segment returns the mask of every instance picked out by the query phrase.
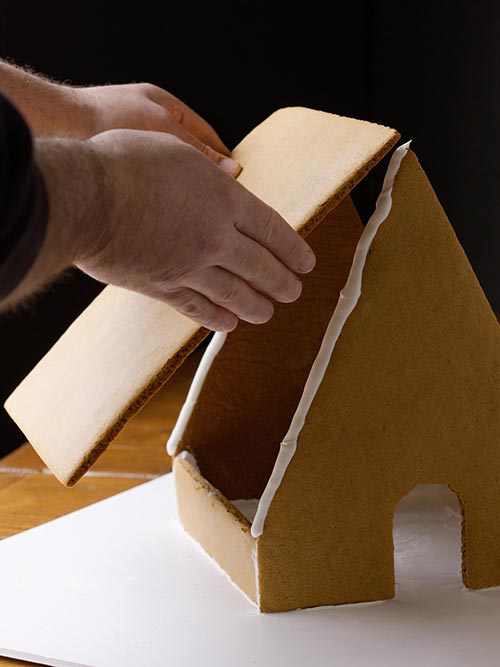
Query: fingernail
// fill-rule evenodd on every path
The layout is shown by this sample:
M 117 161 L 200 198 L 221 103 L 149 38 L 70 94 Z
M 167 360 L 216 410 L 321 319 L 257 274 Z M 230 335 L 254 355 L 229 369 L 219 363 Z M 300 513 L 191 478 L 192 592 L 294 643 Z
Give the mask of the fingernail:
M 272 317 L 274 313 L 274 307 L 269 301 L 267 304 L 267 313 L 264 313 L 258 316 L 255 316 L 246 320 L 254 324 L 264 324 L 268 322 Z
M 300 296 L 302 292 L 302 282 L 294 275 L 295 281 L 293 291 L 289 291 L 288 295 L 286 296 L 277 297 L 276 301 L 277 300 L 282 303 L 291 303 L 297 300 Z
M 312 251 L 309 251 L 304 255 L 297 268 L 297 271 L 301 273 L 307 273 L 311 271 L 314 267 L 316 263 L 316 257 Z
M 238 323 L 238 319 L 235 317 L 228 317 L 223 320 L 223 321 L 221 325 L 221 330 L 224 332 L 228 333 L 232 331 L 237 327 Z
M 295 296 L 295 300 L 299 298 L 302 292 L 303 286 L 302 281 L 297 278 L 296 277 Z
M 236 161 L 228 157 L 224 157 L 219 161 L 218 165 L 221 169 L 230 175 L 234 177 L 238 176 L 242 169 L 241 165 Z

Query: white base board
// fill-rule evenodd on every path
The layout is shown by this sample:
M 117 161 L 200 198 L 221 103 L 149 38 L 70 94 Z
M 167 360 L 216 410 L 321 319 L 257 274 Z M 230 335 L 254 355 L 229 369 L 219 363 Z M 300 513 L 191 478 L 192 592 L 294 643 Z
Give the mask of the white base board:
M 500 654 L 500 588 L 474 592 L 464 589 L 460 580 L 460 519 L 458 503 L 445 487 L 420 486 L 400 503 L 395 522 L 397 597 L 392 601 L 322 608 L 277 614 L 262 614 L 186 534 L 177 521 L 173 476 L 169 474 L 62 518 L 0 542 L 0 654 L 55 666 L 116 667 L 153 667 L 202 665 L 206 667 L 304 667 L 357 667 L 361 665 L 387 667 L 496 665 Z

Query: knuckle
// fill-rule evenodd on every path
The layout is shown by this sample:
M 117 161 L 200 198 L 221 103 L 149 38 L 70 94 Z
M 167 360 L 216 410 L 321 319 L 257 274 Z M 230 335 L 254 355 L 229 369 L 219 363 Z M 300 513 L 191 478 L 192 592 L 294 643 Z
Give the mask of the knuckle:
M 274 212 L 270 207 L 265 207 L 265 209 L 260 212 L 260 217 L 261 235 L 262 243 L 267 246 L 272 246 L 276 237 L 277 227 L 277 220 Z
M 158 291 L 161 291 L 169 302 L 177 307 L 181 307 L 186 298 L 186 292 L 181 288 L 172 287 L 168 288 L 163 288 L 165 289 L 158 288 Z
M 261 262 L 255 262 L 248 267 L 248 276 L 247 280 L 253 285 L 259 285 L 265 278 L 267 272 L 265 270 Z
M 231 281 L 221 289 L 220 295 L 220 299 L 221 303 L 227 304 L 231 304 L 237 301 L 239 296 L 239 292 L 238 287 L 235 281 Z
M 207 320 L 209 315 L 209 310 L 207 306 L 193 299 L 190 299 L 185 302 L 184 310 L 185 314 L 194 319 L 203 320 Z
M 143 94 L 150 98 L 156 96 L 160 89 L 155 85 L 148 82 L 144 82 L 140 84 L 139 84 L 141 91 L 142 89 Z
M 186 284 L 185 282 L 187 271 L 185 261 L 178 261 L 176 264 L 164 262 L 158 267 L 153 278 L 156 288 L 175 298 L 176 295 L 184 289 Z
M 155 103 L 151 103 L 143 112 L 149 129 L 154 129 L 175 134 L 175 127 L 167 111 L 159 105 Z
M 212 155 L 213 151 L 205 144 L 196 137 L 193 134 L 190 139 L 191 141 L 191 145 L 195 147 L 196 149 L 206 157 L 212 159 Z
M 225 238 L 220 235 L 215 233 L 205 235 L 199 239 L 201 256 L 208 258 L 213 258 L 222 256 L 226 254 L 228 250 L 228 244 Z
M 184 289 L 180 287 L 178 288 L 172 287 L 174 288 L 166 289 L 164 291 L 166 297 L 171 303 L 177 307 L 182 308 L 187 302 L 189 298 L 189 293 Z
M 176 104 L 172 104 L 169 108 L 169 112 L 173 120 L 181 126 L 185 120 L 185 113 L 183 108 Z
M 268 277 L 271 272 L 271 258 L 267 255 L 266 251 L 262 251 L 257 257 L 253 258 L 249 265 L 250 277 L 252 281 L 260 281 Z
M 214 163 L 218 165 L 221 160 L 221 156 L 208 145 L 200 141 L 199 143 L 200 149 L 204 154 L 207 157 Z
M 179 311 L 191 318 L 201 319 L 205 318 L 208 314 L 209 309 L 206 304 L 193 293 L 182 290 L 174 290 L 169 292 L 168 299 Z

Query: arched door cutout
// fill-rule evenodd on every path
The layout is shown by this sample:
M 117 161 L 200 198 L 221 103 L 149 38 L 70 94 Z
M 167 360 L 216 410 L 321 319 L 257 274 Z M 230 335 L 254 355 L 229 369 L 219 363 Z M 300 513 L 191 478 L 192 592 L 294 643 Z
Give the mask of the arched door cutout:
M 449 487 L 439 484 L 423 484 L 415 487 L 397 505 L 393 523 L 394 557 L 396 588 L 396 598 L 403 599 L 442 595 L 444 591 L 457 590 L 464 588 L 461 575 L 461 529 L 462 515 L 458 496 Z

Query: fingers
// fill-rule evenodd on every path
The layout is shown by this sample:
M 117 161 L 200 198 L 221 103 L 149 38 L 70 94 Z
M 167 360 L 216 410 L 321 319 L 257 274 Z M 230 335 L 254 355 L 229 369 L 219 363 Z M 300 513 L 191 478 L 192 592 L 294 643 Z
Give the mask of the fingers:
M 203 142 L 215 150 L 225 155 L 229 155 L 230 152 L 228 148 L 222 141 L 210 124 L 185 104 L 176 99 L 174 104 L 170 111 L 177 122 L 189 132 L 197 137 Z
M 267 295 L 279 302 L 287 303 L 295 301 L 301 294 L 302 286 L 301 281 L 279 260 L 273 254 L 253 240 L 240 234 L 235 236 L 232 247 L 220 261 L 220 266 L 248 283 L 259 292 Z
M 184 281 L 187 286 L 204 295 L 212 302 L 231 312 L 240 319 L 256 324 L 261 324 L 270 320 L 274 311 L 272 303 L 238 277 L 218 267 L 212 267 L 190 276 Z
M 204 154 L 221 169 L 235 178 L 241 172 L 241 166 L 231 158 L 218 152 L 208 145 L 204 143 L 196 136 L 188 131 L 174 120 L 167 116 L 167 122 L 165 126 L 165 131 L 176 136 L 191 145 Z
M 306 273 L 312 270 L 316 262 L 315 255 L 309 246 L 278 213 L 269 207 L 262 206 L 254 216 L 244 217 L 235 223 L 235 228 L 244 235 L 255 241 L 263 246 L 291 270 L 300 273 Z
M 160 88 L 156 88 L 153 94 L 154 100 L 170 113 L 178 124 L 205 144 L 217 152 L 227 156 L 230 152 L 228 148 L 224 143 L 210 124 L 187 105 L 176 97 Z
M 213 303 L 207 298 L 194 290 L 184 287 L 164 293 L 161 298 L 182 314 L 193 320 L 206 328 L 216 331 L 228 332 L 233 330 L 237 327 L 238 319 L 235 315 L 224 308 Z

